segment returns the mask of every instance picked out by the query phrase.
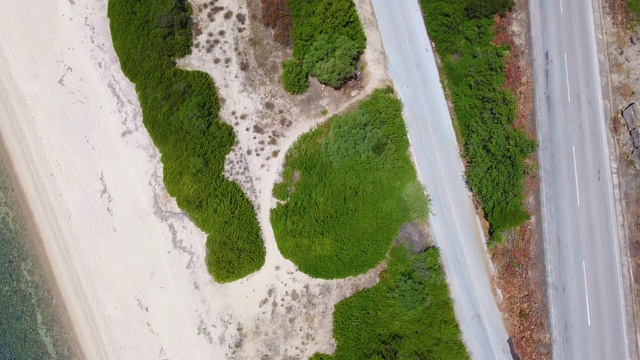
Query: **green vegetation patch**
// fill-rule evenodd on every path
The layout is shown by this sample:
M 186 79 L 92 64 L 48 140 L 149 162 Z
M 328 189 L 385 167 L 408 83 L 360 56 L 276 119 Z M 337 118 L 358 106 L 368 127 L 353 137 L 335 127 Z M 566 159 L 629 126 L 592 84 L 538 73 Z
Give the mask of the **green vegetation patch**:
M 494 36 L 492 14 L 505 13 L 511 1 L 497 1 L 471 0 L 467 1 L 433 0 L 420 0 L 429 32 L 443 63 L 443 68 L 453 99 L 459 130 L 463 140 L 464 153 L 467 160 L 467 181 L 479 200 L 490 226 L 491 242 L 499 242 L 503 231 L 520 225 L 529 218 L 524 206 L 524 175 L 526 168 L 523 161 L 535 150 L 536 144 L 522 131 L 514 127 L 515 111 L 515 99 L 509 91 L 503 88 L 505 77 L 502 71 L 509 48 L 493 46 L 492 41 Z
M 405 125 L 402 118 L 400 101 L 393 96 L 391 88 L 375 91 L 369 98 L 361 102 L 358 109 L 331 118 L 317 129 L 302 136 L 287 154 L 282 182 L 274 186 L 274 196 L 283 202 L 271 211 L 271 219 L 278 246 L 284 257 L 294 262 L 300 270 L 314 277 L 327 278 L 341 278 L 363 273 L 383 260 L 393 238 L 397 236 L 400 226 L 417 218 L 426 218 L 427 204 L 424 191 L 416 179 L 416 174 L 408 154 L 408 142 Z
M 218 119 L 219 103 L 213 82 L 207 74 L 199 71 L 186 71 L 175 68 L 174 60 L 189 54 L 192 40 L 191 29 L 191 8 L 187 0 L 110 0 L 108 8 L 112 38 L 123 72 L 135 84 L 142 109 L 144 124 L 160 153 L 164 169 L 164 183 L 168 192 L 199 228 L 208 234 L 206 260 L 209 271 L 216 281 L 225 282 L 239 279 L 259 269 L 264 263 L 265 251 L 256 217 L 251 203 L 237 184 L 225 179 L 223 175 L 225 158 L 235 141 L 232 128 Z
M 292 23 L 291 34 L 293 41 L 293 59 L 283 63 L 282 81 L 286 90 L 294 94 L 303 93 L 308 87 L 308 75 L 316 77 L 319 82 L 334 87 L 339 87 L 348 79 L 354 76 L 357 70 L 356 65 L 358 59 L 363 52 L 366 44 L 366 38 L 356 10 L 352 0 L 288 0 L 287 4 L 290 10 Z
M 405 359 L 440 359 L 445 360 L 468 359 L 467 352 L 461 340 L 461 333 L 456 322 L 443 270 L 439 262 L 439 251 L 435 248 L 430 248 L 421 253 L 413 254 L 407 251 L 401 246 L 394 246 L 390 251 L 387 271 L 382 273 L 378 284 L 338 303 L 334 313 L 334 335 L 337 345 L 334 355 L 316 354 L 310 360 Z
M 640 0 L 628 0 L 627 3 L 627 8 L 630 13 L 631 18 L 634 25 L 640 25 Z

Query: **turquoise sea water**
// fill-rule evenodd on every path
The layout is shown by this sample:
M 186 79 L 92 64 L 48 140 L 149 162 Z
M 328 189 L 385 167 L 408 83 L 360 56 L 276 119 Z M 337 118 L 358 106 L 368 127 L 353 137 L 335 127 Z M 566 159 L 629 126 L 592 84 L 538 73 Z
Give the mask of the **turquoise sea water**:
M 41 244 L 31 229 L 25 209 L 22 205 L 21 195 L 6 165 L 6 161 L 0 161 L 0 360 L 11 359 L 79 359 L 73 335 L 68 326 L 68 316 L 63 308 L 59 293 L 53 283 L 48 262 L 40 249 Z

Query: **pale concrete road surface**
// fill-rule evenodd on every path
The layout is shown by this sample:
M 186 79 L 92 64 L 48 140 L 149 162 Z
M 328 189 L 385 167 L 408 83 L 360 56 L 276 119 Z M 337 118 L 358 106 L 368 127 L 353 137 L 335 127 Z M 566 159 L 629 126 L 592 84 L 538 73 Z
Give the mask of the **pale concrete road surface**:
M 611 172 L 594 24 L 594 14 L 591 1 L 549 0 L 530 1 L 536 94 L 537 124 L 541 182 L 543 232 L 553 354 L 554 359 L 630 359 L 625 298 L 621 266 L 619 238 L 614 202 Z
M 373 0 L 373 6 L 377 17 L 388 62 L 389 71 L 403 104 L 403 114 L 406 121 L 412 150 L 420 179 L 426 186 L 432 200 L 430 223 L 431 231 L 441 252 L 442 260 L 454 305 L 457 320 L 462 331 L 462 337 L 473 359 L 511 359 L 508 337 L 503 320 L 492 291 L 491 272 L 484 237 L 470 195 L 463 180 L 463 167 L 459 154 L 459 150 L 431 46 L 417 0 Z

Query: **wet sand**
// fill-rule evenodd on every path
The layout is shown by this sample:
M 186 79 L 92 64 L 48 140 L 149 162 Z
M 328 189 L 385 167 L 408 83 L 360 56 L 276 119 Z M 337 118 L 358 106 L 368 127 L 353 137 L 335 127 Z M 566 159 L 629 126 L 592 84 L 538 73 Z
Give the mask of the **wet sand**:
M 45 358 L 54 359 L 83 359 L 81 349 L 70 320 L 46 253 L 21 189 L 14 175 L 12 166 L 3 144 L 0 144 L 0 241 L 2 245 L 0 249 L 0 304 L 0 358 L 7 359 Z

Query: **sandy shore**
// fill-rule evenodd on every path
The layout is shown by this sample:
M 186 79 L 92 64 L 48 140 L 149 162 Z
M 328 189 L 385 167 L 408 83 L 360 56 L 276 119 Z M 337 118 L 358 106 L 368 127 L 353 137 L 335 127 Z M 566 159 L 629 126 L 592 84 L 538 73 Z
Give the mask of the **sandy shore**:
M 46 0 L 35 3 L 12 0 L 0 2 L 0 125 L 0 130 L 31 211 L 83 350 L 89 359 L 218 359 L 305 358 L 317 351 L 331 352 L 335 346 L 331 332 L 333 304 L 377 280 L 375 271 L 355 279 L 324 281 L 310 279 L 279 255 L 269 223 L 270 189 L 277 177 L 285 150 L 297 136 L 322 120 L 321 110 L 339 111 L 384 82 L 383 50 L 368 1 L 359 2 L 358 9 L 367 27 L 368 47 L 365 59 L 375 71 L 363 90 L 346 95 L 313 86 L 308 96 L 299 98 L 281 96 L 272 76 L 237 70 L 244 60 L 257 69 L 260 55 L 239 47 L 257 25 L 247 17 L 247 31 L 238 31 L 238 23 L 227 22 L 227 39 L 212 53 L 197 51 L 180 65 L 203 69 L 212 75 L 226 100 L 221 113 L 237 130 L 240 140 L 227 165 L 229 174 L 239 180 L 256 205 L 268 253 L 266 265 L 258 272 L 233 284 L 214 284 L 204 265 L 205 237 L 168 197 L 162 183 L 162 169 L 158 154 L 143 126 L 134 87 L 121 72 L 110 40 L 105 0 Z M 254 125 L 278 134 L 276 144 L 249 157 L 247 151 L 264 145 Z M 231 0 L 218 2 L 238 14 L 247 14 L 246 5 Z M 214 67 L 211 55 L 229 57 L 228 66 Z M 291 123 L 279 130 L 269 125 L 287 115 Z M 270 98 L 281 112 L 269 116 Z M 215 21 L 201 26 L 218 29 Z M 336 106 L 330 97 L 343 99 Z M 248 6 L 256 6 L 256 0 L 249 0 Z

